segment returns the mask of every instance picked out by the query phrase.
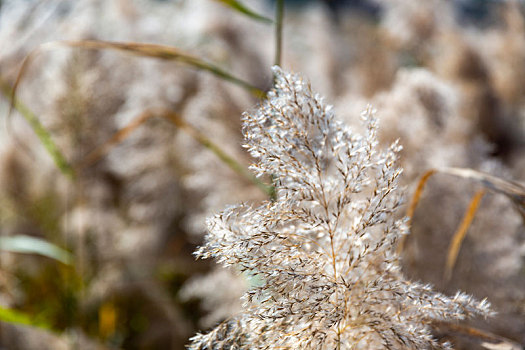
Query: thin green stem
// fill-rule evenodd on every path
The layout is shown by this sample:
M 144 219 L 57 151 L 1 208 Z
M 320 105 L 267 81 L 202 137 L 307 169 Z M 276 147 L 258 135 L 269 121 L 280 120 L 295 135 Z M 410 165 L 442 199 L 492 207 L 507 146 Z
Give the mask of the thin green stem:
M 277 0 L 276 4 L 275 27 L 275 34 L 276 38 L 275 47 L 275 52 L 274 65 L 281 66 L 282 50 L 282 30 L 283 26 L 284 8 L 284 0 Z
M 186 63 L 199 69 L 205 70 L 223 79 L 239 86 L 245 89 L 249 92 L 256 97 L 261 99 L 266 97 L 266 93 L 264 91 L 245 81 L 232 75 L 221 68 L 212 64 L 199 60 L 190 59 L 183 61 Z

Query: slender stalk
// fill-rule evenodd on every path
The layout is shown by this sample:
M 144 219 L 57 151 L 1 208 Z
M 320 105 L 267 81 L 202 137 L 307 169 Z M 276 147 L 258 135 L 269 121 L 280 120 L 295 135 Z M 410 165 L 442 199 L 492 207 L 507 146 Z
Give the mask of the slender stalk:
M 276 39 L 275 44 L 275 50 L 274 65 L 281 66 L 282 52 L 282 35 L 284 12 L 284 0 L 277 0 L 276 4 L 275 25 L 275 35 Z M 276 191 L 275 186 L 271 185 L 269 189 L 270 199 L 275 200 L 276 198 Z M 272 180 L 272 185 L 274 176 L 271 174 Z M 276 78 L 274 75 L 274 83 Z
M 275 47 L 275 52 L 274 65 L 281 66 L 282 50 L 282 30 L 283 26 L 284 8 L 284 0 L 277 0 L 276 4 L 275 27 L 275 34 L 276 38 Z

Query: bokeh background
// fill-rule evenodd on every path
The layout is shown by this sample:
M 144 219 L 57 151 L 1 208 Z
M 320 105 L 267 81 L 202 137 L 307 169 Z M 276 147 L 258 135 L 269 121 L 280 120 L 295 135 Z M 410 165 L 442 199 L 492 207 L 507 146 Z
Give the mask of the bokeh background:
M 140 45 L 134 55 L 121 50 L 42 44 L 64 40 L 95 40 L 160 44 L 214 65 L 265 92 L 272 86 L 271 66 L 276 62 L 275 1 L 247 0 L 238 2 L 254 13 L 244 14 L 225 0 L 1 0 L 0 7 L 0 174 L 0 349 L 183 349 L 191 335 L 208 329 L 240 310 L 239 298 L 250 282 L 233 272 L 220 269 L 211 261 L 196 261 L 192 255 L 206 233 L 205 219 L 232 203 L 267 200 L 268 194 L 245 173 L 251 161 L 242 147 L 240 115 L 255 108 L 261 96 L 202 67 L 163 55 L 158 48 L 146 58 Z M 382 143 L 399 139 L 404 148 L 400 156 L 407 203 L 426 170 L 442 167 L 472 168 L 508 180 L 525 182 L 525 7 L 522 1 L 487 0 L 287 1 L 283 23 L 282 67 L 303 74 L 345 122 L 359 129 L 359 114 L 370 103 L 378 110 Z M 448 248 L 474 193 L 482 187 L 479 183 L 439 173 L 430 178 L 412 220 L 412 232 L 402 250 L 405 274 L 452 295 L 458 289 L 489 300 L 499 314 L 491 320 L 474 320 L 469 325 L 525 345 L 525 233 L 523 212 L 505 195 L 487 192 L 462 244 L 450 279 L 444 277 Z M 14 111 L 9 114 L 10 98 L 25 57 L 31 56 L 18 81 Z

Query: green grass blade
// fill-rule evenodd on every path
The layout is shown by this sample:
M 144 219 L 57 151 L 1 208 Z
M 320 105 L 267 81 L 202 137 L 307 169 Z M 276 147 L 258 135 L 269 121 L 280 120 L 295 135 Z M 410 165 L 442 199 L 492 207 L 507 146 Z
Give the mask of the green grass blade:
M 216 0 L 233 9 L 253 19 L 266 23 L 273 23 L 272 19 L 268 18 L 253 11 L 249 9 L 241 3 L 239 1 L 233 0 Z
M 38 254 L 61 262 L 68 265 L 72 263 L 72 257 L 69 252 L 59 247 L 44 240 L 26 235 L 16 235 L 14 236 L 10 236 L 0 237 L 0 251 L 7 251 L 17 253 Z
M 39 328 L 46 330 L 51 330 L 52 328 L 51 326 L 40 320 L 37 322 L 33 316 L 23 312 L 11 309 L 5 308 L 0 305 L 0 321 L 13 324 L 18 324 L 31 326 Z
M 28 122 L 40 141 L 52 158 L 55 164 L 62 173 L 71 178 L 74 178 L 74 171 L 58 147 L 54 142 L 50 134 L 40 122 L 36 115 L 24 104 L 15 96 L 13 96 L 14 90 L 7 83 L 0 79 L 0 89 L 6 98 L 11 101 L 12 105 L 24 118 Z

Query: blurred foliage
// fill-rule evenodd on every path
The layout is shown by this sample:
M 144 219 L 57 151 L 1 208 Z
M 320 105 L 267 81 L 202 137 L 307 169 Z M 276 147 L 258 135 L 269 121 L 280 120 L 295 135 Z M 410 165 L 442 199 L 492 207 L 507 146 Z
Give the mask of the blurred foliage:
M 39 320 L 32 315 L 27 314 L 23 312 L 11 309 L 4 308 L 0 306 L 0 321 L 17 324 L 20 324 L 32 326 L 39 328 L 46 329 L 44 330 L 49 330 L 52 328 L 43 320 Z
M 20 288 L 25 291 L 23 303 L 19 305 L 17 309 L 31 315 L 35 320 L 43 320 L 54 329 L 59 330 L 65 330 L 73 325 L 78 325 L 82 317 L 80 310 L 79 300 L 84 283 L 82 276 L 77 274 L 74 268 L 65 265 L 49 264 L 39 264 L 30 270 L 21 266 L 15 274 L 17 280 Z

